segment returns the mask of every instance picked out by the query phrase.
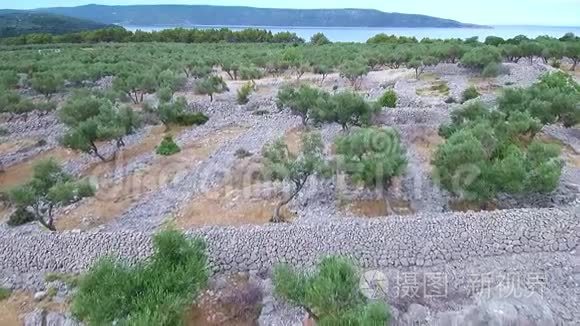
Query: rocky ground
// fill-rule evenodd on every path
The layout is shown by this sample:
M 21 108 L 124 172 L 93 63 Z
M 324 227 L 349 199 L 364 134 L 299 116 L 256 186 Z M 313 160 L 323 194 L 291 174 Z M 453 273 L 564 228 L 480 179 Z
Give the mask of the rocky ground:
M 289 224 L 233 227 L 211 226 L 219 217 L 207 216 L 190 231 L 207 239 L 214 272 L 210 298 L 227 292 L 223 278 L 236 272 L 245 275 L 245 285 L 260 292 L 256 304 L 262 307 L 257 321 L 262 325 L 293 325 L 301 323 L 304 312 L 283 302 L 274 296 L 269 272 L 273 264 L 282 261 L 309 268 L 324 254 L 342 254 L 353 258 L 363 269 L 363 281 L 374 298 L 389 302 L 395 325 L 454 325 L 477 324 L 516 325 L 580 324 L 580 257 L 576 247 L 580 236 L 580 213 L 576 211 L 580 182 L 580 135 L 577 128 L 546 127 L 543 134 L 565 146 L 565 167 L 560 186 L 552 195 L 521 198 L 501 197 L 497 211 L 476 213 L 452 213 L 452 197 L 433 183 L 430 172 L 430 155 L 441 141 L 437 134 L 438 126 L 449 120 L 449 113 L 458 104 L 448 103 L 448 98 L 460 99 L 462 90 L 476 84 L 485 102 L 493 102 L 500 87 L 528 86 L 550 68 L 538 62 L 505 65 L 507 74 L 487 81 L 456 65 L 444 64 L 428 69 L 418 81 L 408 70 L 371 72 L 364 80 L 361 92 L 370 99 L 380 96 L 386 88 L 394 88 L 399 97 L 397 109 L 384 109 L 375 119 L 377 124 L 397 128 L 406 147 L 409 164 L 405 175 L 395 182 L 387 197 L 392 205 L 385 210 L 385 198 L 372 191 L 351 188 L 338 178 L 323 181 L 312 179 L 289 207 L 295 216 Z M 215 103 L 186 89 L 178 94 L 186 97 L 192 109 L 205 112 L 211 118 L 204 126 L 175 131 L 176 142 L 183 148 L 193 148 L 187 164 L 160 161 L 146 145 L 157 127 L 149 126 L 127 138 L 128 156 L 112 168 L 101 166 L 94 157 L 61 151 L 57 142 L 64 129 L 54 115 L 19 117 L 0 117 L 0 126 L 9 132 L 0 148 L 0 164 L 6 172 L 26 176 L 31 172 L 25 165 L 47 153 L 59 153 L 68 172 L 83 176 L 98 171 L 99 184 L 124 184 L 136 174 L 158 171 L 155 185 L 126 194 L 125 189 L 101 202 L 83 201 L 59 211 L 58 219 L 70 230 L 49 235 L 34 224 L 12 229 L 0 225 L 0 285 L 33 293 L 29 300 L 39 302 L 66 300 L 71 291 L 63 282 L 46 282 L 45 277 L 48 272 L 79 273 L 99 256 L 114 253 L 132 261 L 150 254 L 150 234 L 186 209 L 193 202 L 222 186 L 237 167 L 246 167 L 235 154 L 240 148 L 250 152 L 257 163 L 264 144 L 299 131 L 300 119 L 277 109 L 273 99 L 279 86 L 295 77 L 279 77 L 257 80 L 258 90 L 247 105 L 235 105 L 235 90 L 242 82 L 230 82 L 231 92 L 217 95 Z M 63 310 L 40 308 L 25 314 L 25 325 L 71 325 L 75 323 Z M 248 194 L 226 199 L 228 205 L 243 206 L 257 197 L 272 202 L 285 185 L 273 185 L 273 196 L 264 196 L 265 189 L 258 187 Z M 324 83 L 307 74 L 301 78 L 314 82 L 329 90 L 349 87 L 337 74 L 329 75 Z M 89 217 L 92 205 L 107 206 L 118 208 L 110 217 L 95 221 Z M 332 140 L 342 132 L 337 125 L 325 125 L 320 130 L 330 156 Z M 188 168 L 168 177 L 169 171 L 183 166 Z M 55 296 L 46 295 L 52 288 L 58 289 Z M 103 152 L 107 154 L 114 149 L 111 143 Z M 65 223 L 73 217 L 80 220 L 72 224 Z M 104 80 L 101 86 L 106 88 L 110 81 Z M 367 216 L 387 216 L 371 220 Z M 404 296 L 402 290 L 414 292 Z M 245 177 L 253 171 L 243 171 Z

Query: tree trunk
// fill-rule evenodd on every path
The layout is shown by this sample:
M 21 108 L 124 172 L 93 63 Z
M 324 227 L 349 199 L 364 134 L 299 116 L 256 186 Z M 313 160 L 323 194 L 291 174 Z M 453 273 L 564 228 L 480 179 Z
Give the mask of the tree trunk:
M 101 155 L 98 151 L 98 149 L 96 145 L 91 141 L 90 143 L 93 154 L 103 161 L 104 162 L 108 161 L 107 160 L 106 158 Z
M 208 94 L 210 98 L 210 102 L 213 102 L 213 94 Z
M 234 80 L 234 78 L 230 71 L 226 70 L 227 75 L 228 75 L 231 80 Z
M 308 178 L 308 176 L 303 180 L 297 182 L 299 183 L 295 183 L 296 187 L 294 191 L 289 197 L 278 204 L 275 210 L 274 215 L 271 219 L 270 222 L 275 223 L 279 223 L 284 221 L 280 215 L 280 211 L 282 207 L 290 202 L 300 191 L 302 189 Z
M 571 68 L 570 67 L 570 71 L 575 71 L 578 63 L 579 59 L 571 59 L 573 60 L 573 64 Z

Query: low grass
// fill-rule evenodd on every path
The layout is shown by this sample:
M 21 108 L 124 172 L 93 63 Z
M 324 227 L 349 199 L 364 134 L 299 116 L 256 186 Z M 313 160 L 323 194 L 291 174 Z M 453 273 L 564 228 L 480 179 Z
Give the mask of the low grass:
M 73 299 L 71 310 L 75 316 L 88 325 L 179 325 L 183 324 L 186 311 L 206 284 L 208 277 L 207 257 L 204 243 L 199 239 L 190 239 L 178 231 L 169 230 L 158 233 L 154 238 L 155 253 L 148 259 L 134 265 L 128 265 L 109 257 L 99 260 L 80 280 L 78 290 Z
M 416 90 L 416 94 L 420 96 L 449 96 L 449 92 L 450 90 L 448 85 L 447 82 L 443 81 L 436 81 L 432 83 L 432 85 L 427 87 L 418 89 Z

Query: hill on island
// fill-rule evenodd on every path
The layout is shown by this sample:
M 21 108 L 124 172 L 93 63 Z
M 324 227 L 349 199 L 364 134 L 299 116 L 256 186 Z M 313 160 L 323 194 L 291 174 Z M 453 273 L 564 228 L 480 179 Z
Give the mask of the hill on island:
M 98 29 L 108 27 L 109 25 L 88 20 L 48 13 L 44 13 L 24 11 L 0 10 L 0 37 L 11 37 L 35 33 L 63 34 Z
M 75 7 L 63 7 L 38 9 L 37 11 L 52 13 L 96 21 L 107 24 L 113 24 L 141 26 L 175 26 L 208 25 L 235 26 L 296 26 L 319 27 L 439 27 L 443 28 L 456 27 L 477 27 L 477 25 L 467 24 L 452 20 L 422 15 L 394 13 L 388 13 L 376 10 L 366 9 L 275 9 L 231 6 L 191 5 L 140 5 L 120 6 L 86 5 Z

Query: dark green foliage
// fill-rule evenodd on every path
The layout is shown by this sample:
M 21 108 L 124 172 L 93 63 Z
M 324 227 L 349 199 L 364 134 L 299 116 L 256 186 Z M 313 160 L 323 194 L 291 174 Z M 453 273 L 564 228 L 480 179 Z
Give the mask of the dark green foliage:
M 541 76 L 540 80 L 531 87 L 526 89 L 506 89 L 498 101 L 500 111 L 510 114 L 515 111 L 528 111 L 533 116 L 539 119 L 542 123 L 547 124 L 559 122 L 563 123 L 566 127 L 570 127 L 580 122 L 580 85 L 570 76 L 562 72 L 555 72 Z
M 8 12 L 0 13 L 0 38 L 11 37 L 30 34 L 59 34 L 72 33 L 87 30 L 91 30 L 100 29 L 106 27 L 107 25 L 87 20 L 51 14 L 25 11 L 12 11 Z M 52 42 L 52 38 L 50 38 L 48 43 Z
M 17 209 L 18 216 L 14 216 L 14 226 L 18 223 L 23 223 L 32 216 L 37 221 L 47 228 L 54 231 L 53 216 L 53 209 L 61 205 L 67 205 L 86 197 L 94 195 L 94 188 L 87 181 L 75 181 L 53 160 L 39 161 L 34 167 L 32 180 L 27 183 L 10 190 L 9 195 L 10 201 Z
M 158 116 L 160 121 L 168 127 L 171 124 L 176 124 L 184 126 L 200 125 L 205 123 L 210 119 L 201 112 L 196 112 L 192 113 L 187 111 L 187 103 L 184 97 L 180 97 L 173 101 L 165 103 L 161 103 L 155 111 Z
M 359 290 L 360 276 L 349 260 L 337 257 L 327 257 L 320 262 L 316 271 L 309 273 L 299 272 L 286 265 L 277 265 L 274 271 L 274 281 L 276 293 L 296 305 L 302 306 L 315 321 L 319 325 L 355 325 L 359 326 L 372 325 L 387 325 L 389 314 L 387 307 L 381 303 L 369 303 Z
M 22 207 L 18 207 L 10 216 L 6 224 L 13 227 L 23 225 L 31 222 L 35 220 L 35 215 L 31 212 Z
M 115 323 L 122 325 L 182 325 L 184 313 L 206 284 L 208 278 L 207 257 L 204 243 L 198 239 L 190 239 L 178 231 L 162 231 L 154 237 L 154 253 L 149 259 L 130 266 L 112 258 L 101 259 L 80 279 L 78 290 L 74 296 L 71 309 L 73 314 L 88 325 L 103 325 Z
M 482 77 L 488 78 L 500 76 L 502 68 L 501 64 L 497 63 L 488 63 L 483 69 L 481 73 Z
M 500 64 L 502 59 L 500 51 L 496 48 L 491 46 L 479 46 L 481 47 L 476 47 L 464 54 L 461 60 L 461 64 L 468 67 L 482 71 L 485 67 L 491 64 Z
M 319 32 L 313 35 L 310 40 L 310 44 L 317 45 L 324 45 L 332 43 L 324 34 Z
M 377 128 L 365 128 L 354 131 L 348 135 L 339 137 L 335 142 L 338 157 L 337 168 L 351 177 L 355 183 L 361 183 L 368 187 L 380 187 L 384 189 L 388 188 L 393 177 L 401 175 L 405 170 L 407 163 L 405 152 L 397 132 L 391 128 L 375 129 Z
M 43 73 L 39 74 L 35 74 L 31 81 L 31 85 L 32 89 L 45 96 L 49 101 L 53 94 L 57 92 L 61 88 L 63 87 L 64 80 L 59 76 L 55 74 L 47 73 Z
M 292 113 L 301 117 L 303 125 L 306 125 L 312 116 L 314 111 L 319 109 L 328 99 L 330 95 L 326 92 L 320 89 L 304 84 L 297 88 L 288 85 L 284 86 L 278 91 L 276 102 L 278 109 L 289 108 Z
M 247 104 L 249 102 L 249 98 L 250 94 L 254 91 L 254 85 L 250 82 L 248 82 L 243 85 L 237 90 L 237 103 L 241 105 Z
M 159 146 L 158 146 L 156 150 L 156 154 L 165 156 L 169 156 L 177 153 L 181 151 L 180 147 L 175 143 L 172 136 L 168 135 L 163 138 L 163 139 Z
M 6 288 L 0 287 L 0 301 L 2 301 L 10 297 L 12 293 L 12 291 L 11 290 Z
M 262 76 L 262 72 L 257 67 L 253 66 L 243 66 L 242 68 L 241 66 L 239 73 L 241 81 L 242 80 L 251 80 L 260 79 Z
M 501 45 L 505 43 L 505 41 L 503 38 L 494 36 L 489 36 L 485 39 L 484 44 L 488 45 L 497 46 Z
M 472 85 L 465 89 L 462 94 L 462 103 L 476 98 L 480 96 L 480 94 L 474 86 Z
M 444 188 L 465 200 L 481 203 L 485 203 L 495 198 L 498 193 L 507 193 L 519 195 L 530 193 L 548 193 L 557 187 L 563 165 L 559 157 L 560 151 L 558 146 L 544 143 L 534 140 L 534 135 L 542 129 L 542 124 L 534 112 L 535 107 L 523 104 L 527 99 L 528 93 L 534 86 L 526 90 L 508 90 L 499 100 L 500 110 L 491 110 L 479 102 L 471 103 L 451 113 L 451 124 L 440 127 L 440 134 L 448 140 L 439 147 L 433 160 L 437 179 Z M 563 82 L 547 77 L 546 82 L 551 81 L 558 83 Z
M 12 70 L 7 70 L 0 73 L 0 90 L 4 89 L 6 90 L 13 89 L 17 87 L 19 82 L 19 77 L 16 71 Z
M 429 57 L 420 58 L 416 57 L 411 59 L 411 60 L 406 63 L 407 68 L 416 70 L 415 71 L 415 75 L 417 79 L 419 78 L 424 71 L 424 69 L 428 66 L 432 66 L 437 64 L 437 59 L 434 57 L 427 56 Z
M 264 175 L 275 181 L 286 181 L 291 183 L 293 187 L 291 194 L 276 207 L 272 220 L 272 222 L 280 222 L 282 219 L 280 212 L 281 207 L 290 202 L 301 190 L 310 176 L 314 175 L 325 176 L 328 171 L 323 152 L 324 146 L 320 134 L 312 132 L 303 134 L 301 152 L 297 154 L 290 152 L 285 142 L 280 139 L 271 144 L 266 145 L 263 149 L 262 154 L 264 158 L 263 163 Z
M 196 91 L 200 94 L 207 95 L 210 97 L 210 101 L 213 101 L 213 95 L 217 93 L 221 93 L 229 91 L 227 85 L 223 79 L 219 76 L 215 75 L 211 75 L 203 79 L 198 81 L 196 85 Z
M 328 97 L 326 101 L 319 101 L 319 107 L 314 113 L 313 119 L 317 122 L 334 122 L 340 124 L 343 129 L 347 129 L 351 126 L 365 126 L 369 125 L 372 117 L 378 108 L 372 106 L 359 95 L 352 92 L 341 92 Z
M 396 107 L 397 99 L 397 95 L 395 91 L 393 90 L 388 90 L 379 98 L 378 102 L 381 107 L 395 108 Z

